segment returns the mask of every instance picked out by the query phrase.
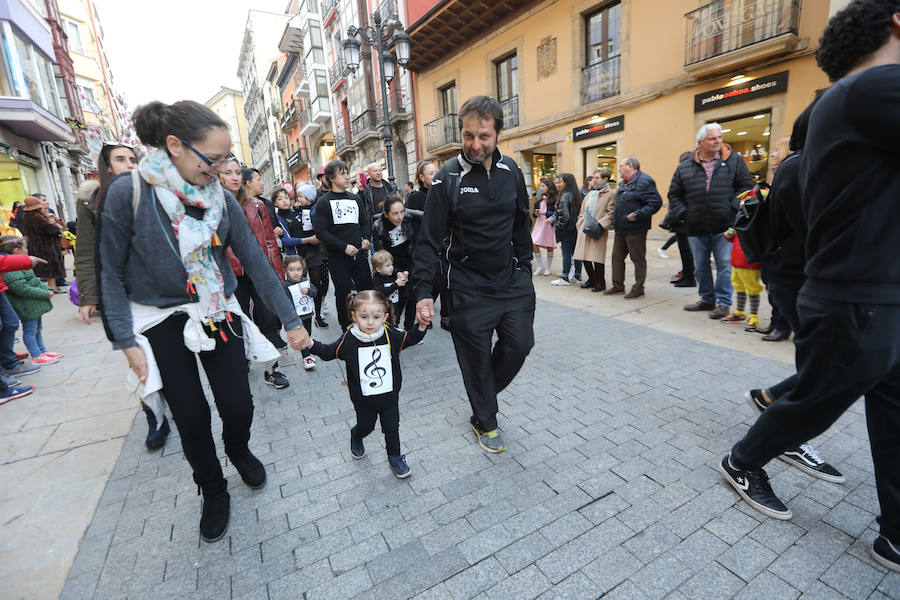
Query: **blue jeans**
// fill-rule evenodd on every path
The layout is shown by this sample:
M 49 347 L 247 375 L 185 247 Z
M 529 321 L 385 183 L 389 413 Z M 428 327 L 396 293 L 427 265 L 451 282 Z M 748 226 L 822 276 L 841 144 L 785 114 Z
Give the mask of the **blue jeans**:
M 561 242 L 562 257 L 562 269 L 561 273 L 564 278 L 568 279 L 571 268 L 573 255 L 577 238 L 577 231 L 562 233 L 557 233 L 557 239 Z M 574 262 L 575 266 L 574 277 L 580 279 L 582 270 L 582 261 L 576 259 Z
M 22 320 L 23 338 L 23 342 L 32 358 L 35 358 L 47 351 L 42 338 L 42 321 L 40 316 L 36 319 Z
M 730 260 L 732 244 L 724 238 L 724 233 L 713 235 L 689 236 L 689 242 L 694 261 L 695 269 L 694 275 L 697 282 L 701 301 L 722 306 L 731 306 L 732 302 L 731 266 Z M 711 253 L 716 265 L 716 276 L 714 284 L 710 264 Z
M 0 293 L 0 367 L 8 370 L 15 368 L 18 364 L 14 351 L 15 333 L 18 328 L 19 320 L 8 299 L 4 293 Z

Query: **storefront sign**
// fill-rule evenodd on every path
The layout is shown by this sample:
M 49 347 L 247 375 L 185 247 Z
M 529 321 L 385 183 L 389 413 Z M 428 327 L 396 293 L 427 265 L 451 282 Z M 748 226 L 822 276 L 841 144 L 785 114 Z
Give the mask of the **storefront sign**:
M 619 116 L 612 117 L 599 122 L 580 126 L 573 129 L 572 138 L 575 142 L 613 132 L 622 131 L 624 127 L 625 118 L 623 114 Z
M 788 84 L 788 70 L 745 82 L 738 85 L 721 88 L 695 95 L 695 112 L 698 112 L 739 102 L 785 92 Z

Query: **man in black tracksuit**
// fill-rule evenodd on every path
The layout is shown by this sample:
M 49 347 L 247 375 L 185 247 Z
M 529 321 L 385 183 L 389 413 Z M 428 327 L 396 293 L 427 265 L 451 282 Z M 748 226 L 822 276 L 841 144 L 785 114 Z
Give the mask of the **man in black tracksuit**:
M 474 414 L 471 421 L 480 445 L 488 452 L 502 452 L 505 446 L 497 428 L 497 394 L 510 383 L 521 367 L 534 342 L 533 328 L 535 294 L 531 279 L 532 246 L 529 231 L 528 195 L 522 173 L 514 161 L 501 155 L 496 145 L 502 125 L 502 109 L 497 101 L 487 96 L 475 96 L 461 107 L 459 116 L 463 147 L 459 157 L 448 161 L 435 176 L 428 192 L 424 217 L 414 253 L 413 279 L 416 283 L 418 320 L 429 324 L 434 312 L 432 284 L 440 262 L 444 263 L 448 289 L 452 297 L 450 312 L 451 333 L 469 400 Z M 492 349 L 491 344 L 495 330 L 499 339 Z M 446 249 L 439 260 L 438 255 L 446 239 Z
M 871 550 L 874 560 L 891 570 L 900 571 L 900 334 L 900 261 L 895 257 L 900 228 L 896 213 L 900 190 L 900 158 L 895 145 L 900 136 L 900 4 L 892 0 L 856 0 L 831 18 L 817 51 L 817 62 L 836 83 L 823 94 L 813 111 L 800 169 L 804 215 L 808 229 L 806 240 L 806 278 L 796 303 L 800 327 L 796 339 L 797 382 L 793 390 L 775 400 L 719 465 L 723 476 L 752 507 L 774 518 L 789 519 L 792 512 L 774 495 L 762 466 L 791 446 L 821 434 L 861 396 L 865 396 L 867 421 L 880 507 L 880 533 Z

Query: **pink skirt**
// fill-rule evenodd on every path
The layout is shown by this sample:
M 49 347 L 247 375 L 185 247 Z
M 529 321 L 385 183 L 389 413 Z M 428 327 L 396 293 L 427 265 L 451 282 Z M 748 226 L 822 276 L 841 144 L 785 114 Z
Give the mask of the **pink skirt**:
M 555 248 L 557 244 L 556 241 L 554 227 L 545 216 L 539 215 L 536 219 L 531 236 L 533 245 L 546 248 Z

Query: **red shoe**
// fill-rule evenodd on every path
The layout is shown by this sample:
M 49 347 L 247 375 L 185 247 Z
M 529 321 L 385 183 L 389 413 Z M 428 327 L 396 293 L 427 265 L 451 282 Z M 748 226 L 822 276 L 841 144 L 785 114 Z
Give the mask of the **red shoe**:
M 46 351 L 43 354 L 49 357 L 58 359 L 64 357 L 64 355 L 65 354 Z
M 51 364 L 56 363 L 60 359 L 51 357 L 46 354 L 42 354 L 32 359 L 32 364 L 41 365 Z
M 29 357 L 29 355 L 26 351 L 25 353 L 16 353 L 15 356 L 17 360 L 23 360 Z

